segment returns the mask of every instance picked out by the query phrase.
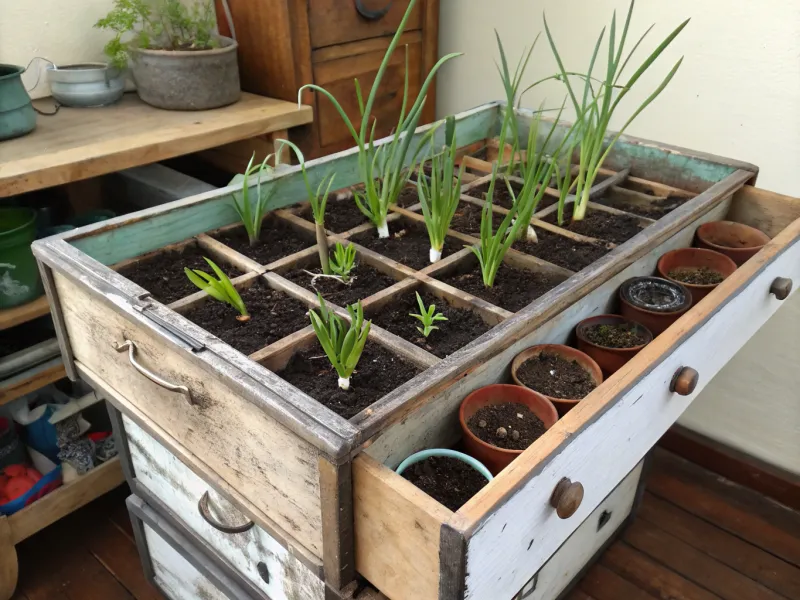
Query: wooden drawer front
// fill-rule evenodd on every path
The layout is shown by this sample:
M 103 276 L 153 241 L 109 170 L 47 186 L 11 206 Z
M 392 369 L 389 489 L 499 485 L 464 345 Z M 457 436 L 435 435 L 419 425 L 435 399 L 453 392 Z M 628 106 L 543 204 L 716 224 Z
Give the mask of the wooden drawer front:
M 309 25 L 312 48 L 317 48 L 394 34 L 398 27 L 409 5 L 409 0 L 357 0 L 366 11 L 375 12 L 390 4 L 389 11 L 379 19 L 371 20 L 364 17 L 358 12 L 356 0 L 309 0 Z M 406 24 L 406 31 L 422 28 L 422 10 L 425 0 L 416 5 Z
M 238 395 L 222 381 L 207 372 L 205 363 L 188 351 L 180 352 L 176 345 L 166 343 L 164 335 L 114 308 L 101 296 L 90 295 L 88 290 L 62 275 L 55 274 L 55 281 L 72 350 L 79 368 L 86 367 L 92 374 L 88 378 L 97 380 L 126 410 L 144 414 L 162 430 L 165 437 L 173 439 L 228 485 L 248 500 L 264 519 L 317 556 L 321 556 L 322 543 L 318 453 L 311 445 L 294 435 L 253 403 Z M 136 345 L 136 358 L 144 366 L 169 381 L 187 386 L 197 400 L 192 406 L 184 396 L 154 383 L 134 369 L 126 352 L 119 353 L 113 348 L 125 339 L 133 340 Z
M 370 91 L 385 51 L 381 50 L 327 61 L 314 65 L 314 81 L 324 87 L 335 96 L 354 124 L 360 124 L 361 120 L 353 79 L 358 78 L 365 101 Z M 405 47 L 400 47 L 394 52 L 379 89 L 372 112 L 377 121 L 375 140 L 388 135 L 396 128 L 402 104 L 405 70 Z M 356 144 L 333 104 L 320 94 L 316 94 L 316 109 L 320 146 L 350 148 Z M 422 84 L 422 41 L 409 42 L 408 50 L 409 103 L 413 103 Z
M 226 525 L 239 525 L 247 523 L 249 519 L 159 443 L 128 418 L 123 416 L 124 427 L 136 480 L 141 485 L 179 519 L 185 527 L 201 538 L 235 569 L 273 600 L 292 600 L 296 598 L 324 599 L 324 584 L 312 571 L 277 541 L 257 525 L 245 532 L 232 534 L 222 532 L 205 521 L 199 512 L 198 503 L 205 493 L 209 494 L 209 510 L 216 520 Z
M 781 276 L 800 283 L 800 244 L 796 235 L 782 248 L 774 242 L 741 271 L 758 268 L 759 259 L 766 264 L 734 288 L 736 278 L 731 277 L 731 286 L 721 286 L 611 378 L 591 396 L 559 422 L 550 433 L 564 432 L 563 437 L 548 435 L 549 444 L 562 444 L 559 451 L 545 444 L 517 460 L 496 479 L 496 490 L 507 489 L 509 496 L 502 500 L 492 493 L 479 497 L 455 517 L 468 519 L 465 598 L 477 600 L 512 595 L 577 528 L 582 521 L 635 465 L 678 418 L 711 379 L 782 304 L 769 292 L 772 281 Z M 559 520 L 549 503 L 552 491 L 563 476 L 582 483 L 585 491 L 584 500 L 573 517 Z M 692 394 L 684 397 L 670 391 L 670 384 L 676 372 L 685 365 L 699 371 L 699 383 Z M 576 435 L 565 432 L 581 422 L 601 395 L 610 398 L 622 394 L 618 402 L 609 402 L 607 410 L 596 413 Z M 628 374 L 652 364 L 632 386 L 619 386 Z M 515 484 L 520 474 L 532 471 L 534 475 Z M 541 457 L 555 453 L 549 462 L 540 465 Z M 772 252 L 778 256 L 770 262 Z

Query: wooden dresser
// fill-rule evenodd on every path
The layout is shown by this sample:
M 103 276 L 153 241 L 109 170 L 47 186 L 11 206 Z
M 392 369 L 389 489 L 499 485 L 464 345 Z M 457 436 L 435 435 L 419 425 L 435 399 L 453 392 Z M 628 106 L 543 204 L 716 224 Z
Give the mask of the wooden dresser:
M 409 4 L 409 0 L 229 0 L 239 51 L 239 63 L 242 86 L 245 91 L 290 101 L 296 100 L 299 88 L 306 83 L 315 83 L 328 89 L 339 101 L 352 120 L 358 121 L 359 114 L 353 79 L 358 78 L 364 95 L 368 94 L 384 54 Z M 437 60 L 439 0 L 422 0 L 417 4 L 383 81 L 373 112 L 377 119 L 376 139 L 387 136 L 396 125 L 403 98 L 405 47 L 408 47 L 409 97 L 414 100 L 425 77 Z M 313 106 L 315 115 L 314 123 L 291 131 L 291 136 L 309 158 L 330 154 L 353 146 L 353 140 L 333 105 L 325 98 L 306 91 L 302 102 Z M 435 111 L 435 93 L 432 85 L 420 124 L 432 122 Z M 226 33 L 224 13 L 218 1 L 218 19 L 222 31 Z

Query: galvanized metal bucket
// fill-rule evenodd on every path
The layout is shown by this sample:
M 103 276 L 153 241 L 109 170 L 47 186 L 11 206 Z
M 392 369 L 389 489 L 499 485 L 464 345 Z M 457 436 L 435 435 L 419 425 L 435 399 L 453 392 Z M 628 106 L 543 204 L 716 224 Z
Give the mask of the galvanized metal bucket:
M 24 135 L 32 131 L 36 125 L 36 115 L 29 96 L 21 80 L 21 75 L 26 69 L 17 65 L 0 64 L 0 140 L 10 139 Z

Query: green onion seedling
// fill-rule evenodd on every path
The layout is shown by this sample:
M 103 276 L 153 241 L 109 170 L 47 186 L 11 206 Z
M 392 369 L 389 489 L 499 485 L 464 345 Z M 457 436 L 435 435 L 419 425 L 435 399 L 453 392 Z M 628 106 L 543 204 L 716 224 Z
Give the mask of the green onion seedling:
M 351 322 L 347 326 L 342 319 L 327 308 L 322 296 L 318 292 L 318 300 L 320 304 L 320 314 L 312 309 L 309 313 L 312 326 L 325 353 L 338 375 L 338 386 L 344 390 L 348 390 L 350 386 L 350 378 L 358 363 L 366 343 L 371 325 L 371 321 L 364 322 L 363 315 L 363 309 L 360 301 L 355 305 L 347 307 Z
M 265 172 L 269 173 L 273 169 L 266 163 L 273 155 L 268 155 L 257 169 L 253 171 L 255 154 L 253 154 L 245 171 L 242 186 L 241 201 L 233 194 L 234 207 L 240 218 L 248 235 L 250 246 L 255 246 L 259 241 L 263 219 L 266 212 L 266 207 L 274 192 L 275 188 L 271 186 L 269 194 L 262 194 L 261 181 L 261 175 Z M 252 207 L 249 196 L 250 184 L 249 179 L 251 175 L 256 175 L 258 179 L 256 190 L 256 199 Z
M 356 250 L 352 242 L 345 247 L 341 242 L 336 242 L 333 254 L 330 258 L 330 267 L 332 273 L 341 277 L 343 283 L 348 283 L 350 275 L 355 268 Z
M 206 292 L 208 295 L 217 300 L 228 304 L 237 310 L 240 314 L 236 317 L 240 322 L 247 322 L 250 318 L 245 305 L 240 295 L 231 282 L 227 275 L 212 261 L 206 257 L 203 257 L 216 275 L 216 278 L 200 270 L 192 270 L 188 268 L 184 268 L 185 273 L 189 280 L 201 290 Z
M 418 303 L 420 314 L 410 313 L 409 316 L 413 317 L 421 322 L 424 327 L 417 327 L 417 330 L 426 338 L 435 330 L 439 329 L 439 327 L 434 325 L 434 322 L 449 320 L 444 315 L 439 312 L 437 314 L 435 304 L 431 304 L 427 310 L 419 293 L 417 291 L 416 298 Z

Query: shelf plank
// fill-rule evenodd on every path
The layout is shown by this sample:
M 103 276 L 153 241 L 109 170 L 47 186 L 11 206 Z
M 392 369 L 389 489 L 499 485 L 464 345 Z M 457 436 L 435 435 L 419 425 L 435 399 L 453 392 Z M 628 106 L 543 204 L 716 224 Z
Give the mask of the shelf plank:
M 119 457 L 115 457 L 69 483 L 62 486 L 8 518 L 12 543 L 17 544 L 44 528 L 120 485 L 124 480 Z
M 66 377 L 66 369 L 60 356 L 10 378 L 0 383 L 0 407 L 26 394 L 37 390 L 48 384 Z
M 0 310 L 0 331 L 16 326 L 46 315 L 50 312 L 47 297 L 44 295 L 26 304 L 12 308 Z

